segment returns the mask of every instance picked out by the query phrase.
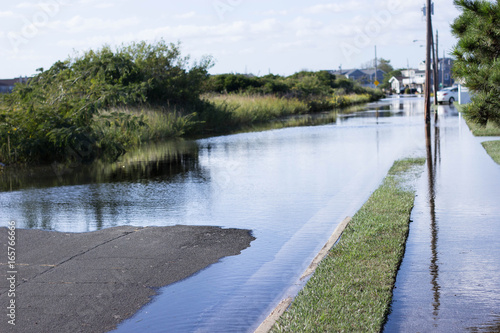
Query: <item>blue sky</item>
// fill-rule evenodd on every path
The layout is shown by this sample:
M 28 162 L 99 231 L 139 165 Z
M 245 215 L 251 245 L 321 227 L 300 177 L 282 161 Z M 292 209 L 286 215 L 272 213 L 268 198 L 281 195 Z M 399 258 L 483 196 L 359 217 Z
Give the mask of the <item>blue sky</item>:
M 40 0 L 19 2 L 0 0 L 0 79 L 34 74 L 38 67 L 49 68 L 56 60 L 63 60 L 79 51 L 98 48 L 105 44 L 113 46 L 140 40 L 154 41 L 162 38 L 169 42 L 181 42 L 182 52 L 195 60 L 209 54 L 217 61 L 210 73 L 245 72 L 260 75 L 270 73 L 288 75 L 304 69 L 314 70 L 358 67 L 373 59 L 376 44 L 378 56 L 389 60 L 396 67 L 416 66 L 425 56 L 422 42 L 412 42 L 425 39 L 425 24 L 421 9 L 425 0 L 339 0 L 335 1 L 317 0 L 310 1 L 216 0 L 155 1 L 151 0 Z M 451 49 L 455 42 L 448 25 L 459 15 L 451 0 L 435 0 L 434 27 L 438 29 L 440 54 Z

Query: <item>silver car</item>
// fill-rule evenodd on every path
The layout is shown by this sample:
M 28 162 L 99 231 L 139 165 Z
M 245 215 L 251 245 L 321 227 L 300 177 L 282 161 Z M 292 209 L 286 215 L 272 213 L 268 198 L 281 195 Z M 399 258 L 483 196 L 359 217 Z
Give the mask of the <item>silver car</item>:
M 458 87 L 449 87 L 438 91 L 437 94 L 437 99 L 438 103 L 447 103 L 451 104 L 456 101 L 458 100 Z

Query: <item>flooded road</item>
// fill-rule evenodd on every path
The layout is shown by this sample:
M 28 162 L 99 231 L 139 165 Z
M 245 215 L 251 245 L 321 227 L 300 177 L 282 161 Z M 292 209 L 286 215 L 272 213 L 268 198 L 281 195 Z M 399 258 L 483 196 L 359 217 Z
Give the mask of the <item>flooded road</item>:
M 420 180 L 404 259 L 397 277 L 392 312 L 385 327 L 385 332 L 500 332 L 500 168 L 482 148 L 479 142 L 486 139 L 473 137 L 463 121 L 441 116 L 431 127 L 430 147 L 427 151 L 427 168 Z
M 158 144 L 144 148 L 111 165 L 100 165 L 90 169 L 68 171 L 62 166 L 54 165 L 37 175 L 34 181 L 17 176 L 3 177 L 0 198 L 3 226 L 10 220 L 16 220 L 19 227 L 74 232 L 85 232 L 122 225 L 144 226 L 203 225 L 251 229 L 256 240 L 238 256 L 228 257 L 187 279 L 161 289 L 159 295 L 133 317 L 120 325 L 116 332 L 215 332 L 245 332 L 253 330 L 275 305 L 289 293 L 306 267 L 344 217 L 353 215 L 379 185 L 394 161 L 403 157 L 426 157 L 423 115 L 423 98 L 396 98 L 369 105 L 367 111 L 337 116 L 336 121 L 322 126 L 298 127 L 217 137 L 188 142 Z M 460 148 L 457 143 L 466 133 L 465 124 L 453 107 L 443 106 L 439 110 L 443 126 L 440 133 L 440 145 Z M 447 203 L 435 197 L 435 209 L 448 210 Z M 435 167 L 444 165 L 445 153 L 443 147 L 440 162 Z M 466 144 L 476 144 L 469 138 Z M 465 153 L 461 159 L 470 160 Z M 469 207 L 471 214 L 478 211 Z M 426 274 L 430 277 L 428 264 Z

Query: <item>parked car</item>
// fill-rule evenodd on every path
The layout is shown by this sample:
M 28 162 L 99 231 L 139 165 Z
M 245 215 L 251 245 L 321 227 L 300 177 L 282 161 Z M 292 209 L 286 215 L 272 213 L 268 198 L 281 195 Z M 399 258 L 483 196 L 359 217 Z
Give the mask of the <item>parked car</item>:
M 458 87 L 449 87 L 438 91 L 437 94 L 437 99 L 438 103 L 447 103 L 451 104 L 456 101 L 458 100 Z

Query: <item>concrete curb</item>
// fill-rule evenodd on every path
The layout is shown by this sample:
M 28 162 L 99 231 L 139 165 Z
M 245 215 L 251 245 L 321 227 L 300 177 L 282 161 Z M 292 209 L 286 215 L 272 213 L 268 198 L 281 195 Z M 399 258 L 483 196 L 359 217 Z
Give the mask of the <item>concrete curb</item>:
M 323 248 L 321 249 L 308 267 L 304 272 L 300 278 L 301 281 L 310 275 L 313 274 L 319 264 L 322 260 L 328 253 L 333 246 L 338 240 L 346 227 L 351 220 L 351 217 L 346 217 L 336 228 Z M 291 304 L 293 300 L 293 297 L 288 297 L 281 301 L 276 307 L 254 332 L 255 333 L 266 333 L 270 331 L 276 322 Z

